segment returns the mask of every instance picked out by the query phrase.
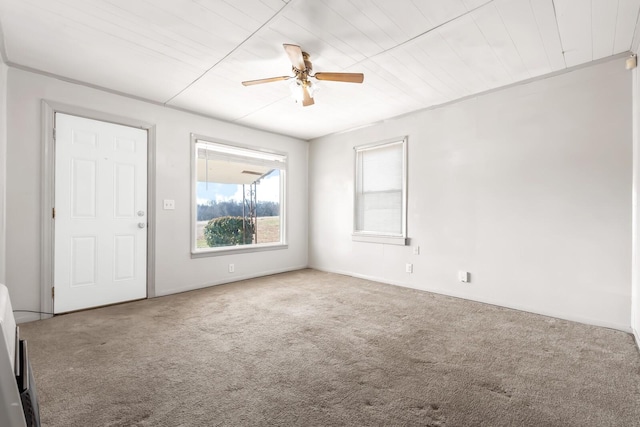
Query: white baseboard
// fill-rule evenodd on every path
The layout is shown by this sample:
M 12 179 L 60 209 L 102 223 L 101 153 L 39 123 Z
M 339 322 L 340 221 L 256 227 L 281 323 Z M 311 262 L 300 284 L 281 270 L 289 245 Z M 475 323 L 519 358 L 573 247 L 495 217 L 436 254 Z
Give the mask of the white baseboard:
M 501 301 L 488 298 L 473 298 L 466 294 L 453 292 L 447 289 L 436 287 L 430 287 L 428 288 L 413 286 L 409 284 L 391 281 L 384 278 L 337 270 L 315 267 L 311 266 L 311 268 L 322 271 L 350 276 L 372 281 L 434 293 L 463 299 L 517 310 L 546 316 L 601 327 L 618 330 L 629 333 L 633 333 L 632 326 L 585 317 L 568 315 L 563 313 L 559 313 L 521 305 L 509 303 L 508 301 Z M 636 333 L 636 342 L 640 342 L 639 337 Z
M 231 278 L 226 278 L 219 281 L 200 284 L 185 287 L 166 289 L 160 292 L 156 292 L 156 297 L 165 296 L 178 293 L 224 284 L 260 277 L 305 269 L 310 268 L 306 265 L 301 266 L 295 266 L 282 269 L 277 269 L 239 276 L 235 276 Z M 14 317 L 17 324 L 35 321 L 51 317 L 50 315 L 41 316 L 39 313 L 23 312 L 15 312 Z
M 160 291 L 156 290 L 156 297 L 164 296 L 184 292 L 225 284 L 261 277 L 305 269 L 310 268 L 306 265 L 302 266 L 296 266 L 272 270 L 253 273 L 244 275 L 225 278 L 217 281 L 185 286 L 185 287 L 165 289 Z
M 14 315 L 14 319 L 15 317 L 16 324 L 18 324 L 35 321 L 37 320 L 41 320 L 41 315 L 37 313 L 23 312 L 15 312 Z

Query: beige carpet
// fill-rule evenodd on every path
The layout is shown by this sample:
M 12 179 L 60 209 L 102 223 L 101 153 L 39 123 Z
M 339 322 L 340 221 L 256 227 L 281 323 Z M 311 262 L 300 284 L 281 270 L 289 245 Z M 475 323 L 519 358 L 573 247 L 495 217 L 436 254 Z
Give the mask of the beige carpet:
M 44 426 L 393 426 L 640 426 L 640 355 L 630 334 L 383 284 L 310 270 L 305 270 L 170 296 L 60 316 L 20 326 L 22 333 L 29 341 Z

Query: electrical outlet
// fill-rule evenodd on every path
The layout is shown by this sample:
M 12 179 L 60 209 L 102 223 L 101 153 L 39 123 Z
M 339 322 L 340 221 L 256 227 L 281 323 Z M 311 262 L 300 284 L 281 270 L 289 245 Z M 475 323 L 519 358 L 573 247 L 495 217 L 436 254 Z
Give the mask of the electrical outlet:
M 163 209 L 166 210 L 174 210 L 175 208 L 175 200 L 166 199 L 164 200 L 163 201 Z
M 459 271 L 458 273 L 458 277 L 459 281 L 465 283 L 469 283 L 470 281 L 470 273 L 465 271 Z
M 413 265 L 411 263 L 407 263 L 406 266 L 405 271 L 408 273 L 413 273 Z
M 419 255 L 420 253 L 420 247 L 418 246 L 414 246 L 413 249 L 413 254 L 415 255 Z
M 229 273 L 233 273 L 235 272 L 235 268 L 234 264 L 229 264 L 228 269 Z

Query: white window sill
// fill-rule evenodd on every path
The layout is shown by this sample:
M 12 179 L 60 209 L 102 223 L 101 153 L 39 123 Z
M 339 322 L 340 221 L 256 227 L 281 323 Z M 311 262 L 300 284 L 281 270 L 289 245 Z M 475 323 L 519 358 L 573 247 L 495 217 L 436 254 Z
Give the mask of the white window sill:
M 408 238 L 401 236 L 393 236 L 377 235 L 365 234 L 353 233 L 352 236 L 352 241 L 371 243 L 388 244 L 406 246 Z
M 275 243 L 273 244 L 242 245 L 198 250 L 192 250 L 191 255 L 192 259 L 227 255 L 249 253 L 266 251 L 287 249 L 289 244 Z

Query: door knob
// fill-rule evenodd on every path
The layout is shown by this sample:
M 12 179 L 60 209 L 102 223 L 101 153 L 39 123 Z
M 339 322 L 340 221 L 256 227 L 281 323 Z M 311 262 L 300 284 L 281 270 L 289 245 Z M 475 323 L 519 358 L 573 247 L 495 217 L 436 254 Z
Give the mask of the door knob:
M 140 217 L 144 216 L 144 211 L 141 210 L 137 212 L 137 215 Z
M 143 227 L 144 229 L 146 224 L 142 222 L 140 222 L 139 224 L 138 222 L 138 227 L 142 229 Z

